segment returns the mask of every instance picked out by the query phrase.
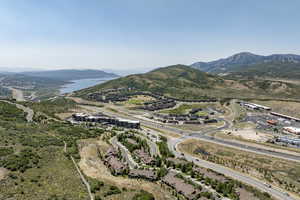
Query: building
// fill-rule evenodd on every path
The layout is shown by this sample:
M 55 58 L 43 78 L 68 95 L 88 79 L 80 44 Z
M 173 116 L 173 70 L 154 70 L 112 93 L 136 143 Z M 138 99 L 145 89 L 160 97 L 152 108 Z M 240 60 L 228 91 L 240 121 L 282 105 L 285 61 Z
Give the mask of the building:
M 109 148 L 105 155 L 104 164 L 111 170 L 112 174 L 116 175 L 120 175 L 125 173 L 127 169 L 127 166 L 119 160 L 117 156 L 118 156 L 118 151 L 114 148 L 110 147 L 112 148 Z
M 245 102 L 240 102 L 240 105 L 245 107 L 249 109 L 256 110 L 264 110 L 269 111 L 272 109 L 269 107 L 257 104 Z
M 139 129 L 140 127 L 140 122 L 138 121 L 131 120 L 119 118 L 116 121 L 116 125 L 118 126 L 127 127 L 125 128 L 130 128 Z
M 295 134 L 300 135 L 300 128 L 294 127 L 285 127 L 282 129 L 286 132 Z
M 187 183 L 184 179 L 180 178 L 177 177 L 177 173 L 169 171 L 167 175 L 164 178 L 163 176 L 162 182 L 163 182 L 173 188 L 180 194 L 181 194 L 187 198 L 188 199 L 196 199 L 200 193 L 201 191 L 193 186 L 192 184 Z
M 267 120 L 267 123 L 273 126 L 276 126 L 278 122 L 279 121 L 273 120 Z
M 139 129 L 140 127 L 140 122 L 138 121 L 131 120 L 119 118 L 110 117 L 102 114 L 101 113 L 96 115 L 89 115 L 82 113 L 77 113 L 72 115 L 73 119 L 74 119 L 77 121 L 91 122 L 100 123 L 105 123 L 109 124 L 123 127 L 128 128 Z
M 154 170 L 144 169 L 133 169 L 129 172 L 128 176 L 132 178 L 140 178 L 147 179 L 153 181 L 157 180 L 158 178 L 158 177 L 155 171 Z
M 141 162 L 145 163 L 143 164 L 151 165 L 155 164 L 155 160 L 150 156 L 148 152 L 147 152 L 143 149 L 138 149 L 133 152 L 135 156 L 136 155 L 141 161 Z
M 286 115 L 274 112 L 271 112 L 270 114 L 275 116 L 290 120 L 293 120 L 297 122 L 300 122 L 300 119 L 298 118 L 293 117 Z

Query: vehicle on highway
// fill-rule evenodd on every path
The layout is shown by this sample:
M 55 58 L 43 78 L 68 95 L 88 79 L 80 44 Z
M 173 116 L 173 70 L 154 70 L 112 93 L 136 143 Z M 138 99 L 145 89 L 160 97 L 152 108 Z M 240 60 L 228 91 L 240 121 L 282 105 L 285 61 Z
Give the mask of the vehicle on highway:
M 291 196 L 286 192 L 285 191 L 284 195 L 289 196 Z
M 273 187 L 269 184 L 267 183 L 263 184 L 269 188 Z
M 194 159 L 197 161 L 199 161 L 199 159 Z

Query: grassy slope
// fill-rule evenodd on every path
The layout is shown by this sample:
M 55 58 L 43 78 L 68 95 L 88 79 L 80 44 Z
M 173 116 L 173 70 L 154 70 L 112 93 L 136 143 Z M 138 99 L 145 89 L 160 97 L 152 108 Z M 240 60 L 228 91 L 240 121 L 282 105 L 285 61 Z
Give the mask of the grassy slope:
M 168 67 L 160 68 L 144 74 L 131 75 L 113 80 L 93 87 L 78 91 L 76 95 L 80 96 L 84 96 L 89 93 L 98 91 L 102 89 L 124 87 L 130 87 L 135 88 L 138 90 L 155 92 L 179 98 L 194 99 L 206 96 L 212 97 L 255 98 L 297 98 L 297 95 L 300 91 L 300 87 L 290 83 L 285 83 L 277 81 L 257 80 L 229 80 L 216 76 L 208 74 L 184 65 L 176 65 Z
M 240 66 L 232 68 L 230 71 L 232 71 L 231 75 L 228 76 L 235 77 L 240 76 L 249 78 L 258 77 L 282 78 L 285 79 L 300 79 L 300 63 L 279 62 L 270 62 L 266 63 L 261 63 L 253 65 L 245 66 Z
M 61 122 L 49 122 L 45 124 L 37 122 L 35 123 L 27 123 L 25 119 L 25 114 L 13 105 L 0 102 L 0 167 L 4 167 L 10 170 L 10 176 L 0 182 L 0 199 L 8 199 L 10 198 L 19 200 L 60 199 L 68 199 L 73 200 L 86 199 L 88 195 L 85 187 L 82 183 L 72 162 L 67 155 L 72 155 L 76 158 L 78 158 L 77 146 L 76 141 L 80 139 L 93 138 L 102 134 L 101 130 L 91 130 L 79 127 L 75 127 Z M 67 153 L 63 153 L 64 141 L 68 144 Z M 56 104 L 47 104 L 47 108 L 55 110 Z M 25 150 L 31 152 L 33 153 L 24 153 Z M 35 110 L 39 108 L 33 106 Z

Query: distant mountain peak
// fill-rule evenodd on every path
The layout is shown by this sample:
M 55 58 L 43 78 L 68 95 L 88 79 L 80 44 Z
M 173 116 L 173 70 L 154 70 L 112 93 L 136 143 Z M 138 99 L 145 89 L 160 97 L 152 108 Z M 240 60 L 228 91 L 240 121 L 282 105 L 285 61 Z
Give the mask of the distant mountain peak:
M 283 62 L 300 63 L 300 55 L 290 54 L 274 54 L 267 56 L 257 55 L 250 52 L 242 52 L 233 55 L 229 57 L 209 62 L 197 62 L 191 65 L 191 67 L 207 72 L 214 73 L 221 73 L 228 72 L 232 69 L 238 66 L 247 66 L 256 64 L 260 63 L 273 62 Z

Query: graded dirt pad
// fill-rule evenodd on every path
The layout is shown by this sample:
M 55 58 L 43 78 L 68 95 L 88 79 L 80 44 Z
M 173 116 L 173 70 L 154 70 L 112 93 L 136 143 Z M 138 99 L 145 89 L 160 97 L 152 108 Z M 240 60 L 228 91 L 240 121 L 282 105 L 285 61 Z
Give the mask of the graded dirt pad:
M 5 179 L 6 175 L 7 176 L 9 171 L 8 170 L 4 168 L 0 168 L 0 181 L 4 179 Z
M 132 189 L 135 190 L 144 190 L 152 193 L 157 200 L 174 199 L 170 192 L 165 189 L 158 183 L 145 181 L 143 180 L 131 179 L 119 176 L 113 176 L 107 168 L 103 163 L 99 157 L 98 152 L 98 145 L 103 144 L 100 142 L 90 140 L 81 141 L 80 155 L 81 159 L 79 165 L 84 174 L 88 176 L 105 182 L 109 184 L 114 185 L 120 188 L 125 188 L 128 190 Z
M 270 136 L 266 134 L 256 131 L 252 128 L 242 128 L 244 129 L 239 129 L 230 131 L 231 135 L 233 136 L 240 137 L 247 140 L 251 140 L 259 142 L 263 142 L 267 141 Z

